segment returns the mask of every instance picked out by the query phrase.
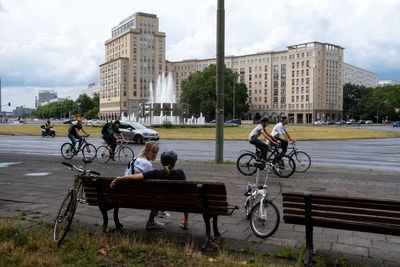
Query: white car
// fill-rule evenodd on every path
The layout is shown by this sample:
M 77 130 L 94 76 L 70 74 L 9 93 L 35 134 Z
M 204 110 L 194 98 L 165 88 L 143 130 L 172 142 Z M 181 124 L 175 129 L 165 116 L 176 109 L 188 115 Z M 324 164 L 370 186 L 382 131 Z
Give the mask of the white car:
M 95 125 L 100 125 L 100 121 L 97 119 L 93 119 L 91 121 L 90 119 L 87 123 L 88 125 L 97 126 Z
M 313 122 L 313 125 L 323 125 L 323 122 L 321 121 L 317 121 Z
M 125 122 L 121 121 L 119 129 L 126 139 L 129 140 L 142 144 L 146 141 L 152 140 L 156 141 L 159 140 L 159 136 L 157 132 L 153 130 L 149 129 L 141 124 L 136 122 Z

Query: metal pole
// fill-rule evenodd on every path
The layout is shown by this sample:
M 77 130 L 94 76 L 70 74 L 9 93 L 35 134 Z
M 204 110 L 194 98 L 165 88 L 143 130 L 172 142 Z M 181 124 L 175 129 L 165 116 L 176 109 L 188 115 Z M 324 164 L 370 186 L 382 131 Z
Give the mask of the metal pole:
M 378 117 L 379 119 L 378 115 L 380 103 L 379 103 L 377 107 L 377 111 L 376 122 L 379 123 Z
M 224 0 L 218 0 L 217 15 L 217 31 L 216 58 L 216 140 L 215 163 L 223 163 L 223 157 L 224 125 L 224 68 L 225 70 L 224 61 L 224 37 L 225 33 L 224 16 Z
M 233 76 L 234 79 L 233 84 L 233 118 L 231 119 L 235 119 L 235 90 L 236 78 L 236 74 L 234 71 Z

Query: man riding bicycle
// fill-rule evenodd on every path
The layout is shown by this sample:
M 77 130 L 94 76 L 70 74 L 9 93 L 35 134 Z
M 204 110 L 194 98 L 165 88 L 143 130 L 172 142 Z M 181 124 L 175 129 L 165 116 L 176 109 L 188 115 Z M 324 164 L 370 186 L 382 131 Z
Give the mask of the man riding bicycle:
M 268 124 L 268 118 L 264 116 L 261 120 L 259 125 L 253 129 L 249 136 L 249 142 L 258 148 L 262 153 L 261 159 L 267 160 L 266 159 L 268 149 L 268 145 L 264 142 L 258 139 L 258 138 L 261 134 L 268 140 L 275 145 L 279 145 L 279 141 L 269 134 L 265 129 Z
M 118 140 L 119 139 L 117 135 L 118 133 L 121 137 L 121 141 L 124 141 L 125 139 L 123 135 L 119 130 L 120 122 L 119 120 L 115 120 L 113 124 L 109 126 L 103 135 L 103 138 L 106 143 L 110 145 L 111 153 L 112 153 L 111 158 L 113 161 L 114 159 L 114 155 L 116 147 L 116 143 Z
M 82 131 L 86 136 L 90 136 L 83 130 L 82 125 L 82 121 L 78 119 L 77 124 L 71 126 L 68 136 L 72 143 L 72 146 L 75 150 L 75 154 L 79 153 L 77 152 L 79 151 L 75 148 L 76 144 L 76 140 L 75 139 L 79 140 L 79 148 L 81 147 L 83 140 L 81 135 L 79 135 L 79 131 L 82 130 Z
M 281 118 L 281 122 L 275 125 L 271 133 L 272 136 L 281 142 L 281 146 L 282 152 L 281 150 L 281 155 L 285 155 L 286 151 L 287 151 L 288 143 L 292 145 L 293 141 L 287 131 L 285 125 L 288 124 L 288 119 L 286 116 L 282 116 Z M 283 135 L 286 140 L 280 138 L 280 135 Z

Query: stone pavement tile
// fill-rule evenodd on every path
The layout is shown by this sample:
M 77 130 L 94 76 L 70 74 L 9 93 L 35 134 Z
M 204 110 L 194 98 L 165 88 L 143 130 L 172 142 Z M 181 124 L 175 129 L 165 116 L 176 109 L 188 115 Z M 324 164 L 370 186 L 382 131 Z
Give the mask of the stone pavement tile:
M 289 239 L 304 240 L 305 238 L 305 233 L 289 231 L 276 231 L 273 236 L 274 238 Z
M 400 243 L 394 243 L 387 241 L 376 240 L 372 240 L 372 248 L 375 249 L 375 248 L 384 249 L 390 251 L 396 251 L 400 253 Z
M 317 240 L 326 242 L 337 243 L 338 241 L 338 235 L 336 234 L 331 233 L 327 234 L 321 233 L 314 233 L 313 236 L 314 241 Z
M 340 235 L 350 237 L 354 237 L 354 231 L 344 230 L 336 229 L 326 228 L 322 228 L 322 234 L 329 235 Z
M 372 246 L 372 242 L 371 239 L 364 238 L 360 238 L 350 237 L 339 235 L 339 237 L 337 243 L 340 244 L 344 244 L 357 246 L 364 247 L 370 247 Z
M 354 231 L 354 238 L 370 239 L 373 240 L 380 240 L 384 241 L 387 240 L 386 235 L 382 234 L 371 233 L 365 232 Z
M 382 262 L 382 266 L 391 266 L 396 267 L 400 266 L 400 255 L 399 251 L 392 251 L 384 249 L 378 248 L 371 248 L 369 251 L 369 257 L 377 260 Z
M 318 240 L 314 240 L 314 249 L 318 250 L 317 251 L 321 250 L 322 251 L 332 251 L 332 249 L 333 243 L 331 242 L 322 241 Z M 304 247 L 306 246 L 305 241 L 304 239 L 304 244 L 303 242 Z
M 368 257 L 369 255 L 369 250 L 367 247 L 363 247 L 345 244 L 341 244 L 333 243 L 332 246 L 332 251 L 335 252 L 340 252 L 348 254 L 359 255 L 364 257 Z
M 397 236 L 387 235 L 385 236 L 387 241 L 391 243 L 400 243 L 400 236 Z
M 227 238 L 240 239 L 246 240 L 249 236 L 253 234 L 251 230 L 249 225 L 247 225 L 243 227 L 238 227 L 235 225 L 225 224 L 219 229 L 221 233 L 221 235 L 222 235 Z
M 285 247 L 289 246 L 290 247 L 296 247 L 299 241 L 300 240 L 292 239 L 282 239 L 276 238 L 273 236 L 262 240 L 262 244 L 272 245 L 276 246 Z M 253 235 L 248 238 L 247 241 L 253 242 L 251 241 L 259 242 L 260 240 L 260 238 L 259 238 L 253 234 Z

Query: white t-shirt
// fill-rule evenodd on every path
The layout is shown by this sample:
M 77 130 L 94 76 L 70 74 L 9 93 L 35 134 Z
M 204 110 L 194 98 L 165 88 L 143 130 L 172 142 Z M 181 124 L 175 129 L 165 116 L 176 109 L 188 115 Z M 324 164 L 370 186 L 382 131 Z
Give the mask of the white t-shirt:
M 271 133 L 271 135 L 275 137 L 279 137 L 281 135 L 286 134 L 286 129 L 284 125 L 280 122 L 281 123 L 276 124 L 273 129 Z
M 265 132 L 265 128 L 260 124 L 258 124 L 257 127 L 255 127 L 252 131 L 249 136 L 249 141 L 251 141 L 258 138 L 261 134 L 261 130 L 264 130 Z
M 136 174 L 140 173 L 144 173 L 152 170 L 152 166 L 151 162 L 144 158 L 137 157 L 135 161 L 134 162 L 134 172 L 132 172 L 131 166 L 131 162 L 130 161 L 129 166 L 125 171 L 124 176 L 133 174 L 134 173 Z

